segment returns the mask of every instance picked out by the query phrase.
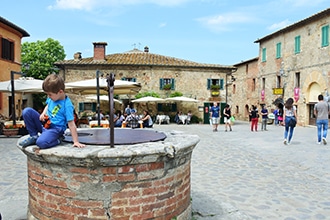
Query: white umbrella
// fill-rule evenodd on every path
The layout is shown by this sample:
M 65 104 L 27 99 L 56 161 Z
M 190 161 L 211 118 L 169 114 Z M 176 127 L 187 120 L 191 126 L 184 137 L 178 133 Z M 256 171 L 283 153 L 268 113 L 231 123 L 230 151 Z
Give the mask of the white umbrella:
M 41 93 L 43 92 L 42 88 L 43 80 L 35 79 L 31 77 L 21 77 L 19 78 L 14 80 L 14 88 L 15 92 L 20 93 Z M 0 92 L 11 92 L 11 80 L 6 81 L 0 82 Z
M 85 99 L 92 100 L 97 100 L 97 95 L 88 95 L 90 96 L 85 96 Z M 99 96 L 100 100 L 101 101 L 109 101 L 109 99 L 107 95 L 101 95 Z M 114 99 L 114 102 L 116 102 L 120 104 L 122 104 L 122 102 L 117 99 Z
M 198 100 L 182 96 L 177 96 L 179 97 L 166 98 L 167 101 L 182 102 L 193 102 L 197 103 L 198 101 Z
M 145 96 L 147 97 L 141 97 L 143 98 L 136 99 L 131 102 L 135 103 L 140 103 L 155 102 L 165 102 L 165 100 L 164 99 L 150 96 Z
M 91 79 L 73 82 L 69 82 L 65 83 L 66 89 L 66 91 L 70 93 L 83 94 L 96 94 L 97 92 L 97 82 L 96 78 L 92 79 Z M 135 94 L 139 92 L 141 88 L 141 86 L 139 83 L 127 81 L 119 80 L 115 80 L 114 83 L 114 94 Z M 100 94 L 108 94 L 108 88 L 107 79 L 105 78 L 99 78 L 99 89 Z

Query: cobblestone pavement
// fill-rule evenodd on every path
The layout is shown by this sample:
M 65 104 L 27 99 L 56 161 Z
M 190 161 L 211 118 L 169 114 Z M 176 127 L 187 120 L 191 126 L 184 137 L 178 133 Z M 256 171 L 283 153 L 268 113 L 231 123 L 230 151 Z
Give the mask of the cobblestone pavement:
M 191 189 L 193 212 L 193 219 L 202 220 L 215 220 L 226 219 L 230 220 L 251 219 L 281 219 L 285 220 L 316 219 L 330 219 L 330 145 L 316 145 L 316 127 L 296 127 L 291 145 L 283 145 L 283 127 L 268 125 L 268 131 L 251 132 L 247 122 L 235 122 L 232 132 L 224 132 L 224 125 L 219 125 L 219 132 L 212 132 L 211 125 L 155 125 L 154 129 L 162 131 L 176 131 L 199 135 L 200 141 L 193 151 L 191 169 Z M 15 146 L 17 139 L 13 138 L 0 138 L 1 167 L 0 180 L 0 212 L 5 220 L 26 220 L 27 200 L 28 195 L 27 188 L 26 156 Z

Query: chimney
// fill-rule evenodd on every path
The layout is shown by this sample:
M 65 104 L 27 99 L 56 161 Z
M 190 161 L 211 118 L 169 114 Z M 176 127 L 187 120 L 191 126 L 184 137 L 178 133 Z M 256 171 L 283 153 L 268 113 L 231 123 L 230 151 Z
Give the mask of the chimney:
M 107 45 L 107 43 L 105 42 L 95 42 L 93 43 L 94 47 L 94 53 L 93 60 L 105 60 L 105 48 Z
M 147 46 L 144 47 L 144 52 L 147 53 L 149 52 L 149 47 Z
M 74 60 L 77 61 L 82 59 L 81 52 L 76 52 L 74 55 Z

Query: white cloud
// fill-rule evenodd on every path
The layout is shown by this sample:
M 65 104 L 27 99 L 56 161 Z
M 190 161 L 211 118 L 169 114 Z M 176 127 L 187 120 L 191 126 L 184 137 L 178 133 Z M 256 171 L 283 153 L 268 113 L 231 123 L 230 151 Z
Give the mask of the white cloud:
M 272 24 L 272 25 L 267 28 L 272 31 L 281 29 L 291 24 L 291 22 L 287 19 L 278 23 Z
M 168 23 L 164 22 L 159 24 L 159 28 L 163 28 L 164 27 L 168 25 L 166 24 Z
M 123 6 L 127 5 L 148 4 L 153 4 L 163 6 L 175 6 L 183 4 L 192 0 L 56 0 L 55 4 L 48 6 L 48 9 L 58 9 L 62 10 L 69 9 L 84 10 L 89 11 L 93 9 L 98 8 L 113 6 Z
M 219 32 L 220 31 L 228 31 L 233 28 L 231 27 L 236 24 L 240 24 L 249 23 L 255 20 L 255 18 L 251 16 L 247 15 L 243 13 L 226 13 L 228 14 L 223 14 L 219 15 L 204 17 L 196 19 L 204 26 L 208 28 L 213 31 Z

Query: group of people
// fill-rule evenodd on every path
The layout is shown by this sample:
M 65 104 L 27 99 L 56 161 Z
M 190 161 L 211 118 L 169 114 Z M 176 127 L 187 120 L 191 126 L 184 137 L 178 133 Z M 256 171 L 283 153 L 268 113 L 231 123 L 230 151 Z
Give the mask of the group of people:
M 183 121 L 181 117 L 182 115 L 183 117 L 183 115 L 182 111 L 178 111 L 174 117 L 174 122 L 178 124 L 190 124 L 191 119 L 192 115 L 191 111 L 189 110 L 185 118 L 184 119 Z
M 132 108 L 131 109 L 129 104 L 127 106 L 123 112 L 123 113 L 119 110 L 114 110 L 113 120 L 114 126 L 115 127 L 122 127 L 124 123 L 127 127 L 136 128 L 140 127 L 141 121 L 142 123 L 143 128 L 150 128 L 153 126 L 153 122 L 149 112 L 146 110 L 143 111 L 143 115 L 141 116 L 138 115 L 136 109 Z M 109 117 L 104 116 L 101 110 L 100 111 L 100 116 L 98 116 L 98 112 L 95 116 L 96 117 L 100 117 L 101 121 L 102 120 L 109 118 Z
M 293 98 L 288 98 L 284 104 L 284 105 L 280 103 L 277 110 L 274 111 L 275 119 L 275 125 L 282 125 L 285 127 L 284 132 L 284 139 L 283 144 L 288 145 L 291 143 L 294 131 L 298 120 L 297 111 Z M 328 102 L 327 102 L 322 94 L 318 95 L 318 103 L 314 107 L 313 112 L 315 116 L 316 120 L 317 132 L 317 143 L 326 145 L 327 143 L 326 136 L 327 138 L 328 123 L 330 111 L 330 107 Z M 258 110 L 256 106 L 252 106 L 250 113 L 251 123 L 251 131 L 257 131 L 257 129 L 259 114 Z M 266 128 L 268 117 L 268 110 L 263 105 L 260 113 L 262 116 L 262 126 L 261 130 L 267 130 Z M 328 100 L 327 96 L 326 100 Z
M 30 107 L 25 108 L 22 115 L 29 135 L 20 141 L 19 145 L 25 147 L 36 144 L 38 147 L 36 151 L 53 147 L 61 143 L 65 130 L 69 128 L 72 138 L 74 147 L 81 148 L 86 146 L 78 141 L 78 137 L 77 128 L 75 122 L 75 115 L 74 107 L 70 99 L 64 92 L 65 86 L 63 78 L 56 74 L 51 74 L 43 81 L 42 88 L 47 95 L 46 105 L 41 113 Z M 327 144 L 326 140 L 328 127 L 328 119 L 330 111 L 329 103 L 325 101 L 323 95 L 318 95 L 319 102 L 314 106 L 314 113 L 316 117 L 317 132 L 318 144 Z M 146 109 L 142 117 L 138 116 L 136 110 L 127 106 L 123 114 L 118 110 L 114 116 L 115 127 L 120 127 L 122 123 L 130 124 L 131 127 L 139 127 L 139 121 L 143 121 L 143 127 L 152 127 L 153 123 L 149 113 Z M 282 125 L 285 126 L 284 135 L 284 144 L 290 144 L 292 140 L 294 129 L 298 120 L 296 107 L 292 98 L 288 98 L 283 106 Z M 220 122 L 220 108 L 215 101 L 210 109 L 210 121 L 213 126 L 213 131 L 218 131 L 218 126 Z M 225 127 L 225 131 L 232 131 L 231 122 L 231 108 L 227 103 L 223 111 Z M 256 106 L 252 106 L 250 113 L 251 123 L 251 131 L 257 131 L 257 127 L 259 115 L 258 110 Z M 263 106 L 260 112 L 262 119 L 262 130 L 266 130 L 268 115 L 268 110 Z M 42 123 L 47 119 L 47 127 Z M 325 100 L 329 100 L 328 96 Z
M 218 126 L 220 123 L 221 114 L 220 113 L 221 110 L 217 102 L 214 102 L 212 107 L 210 109 L 210 122 L 213 126 L 213 132 L 217 132 L 218 130 Z M 231 109 L 229 105 L 227 104 L 226 103 L 224 110 L 223 108 L 223 112 L 225 127 L 225 132 L 227 132 L 229 127 L 229 131 L 232 131 L 231 120 L 232 115 L 231 114 Z

